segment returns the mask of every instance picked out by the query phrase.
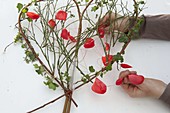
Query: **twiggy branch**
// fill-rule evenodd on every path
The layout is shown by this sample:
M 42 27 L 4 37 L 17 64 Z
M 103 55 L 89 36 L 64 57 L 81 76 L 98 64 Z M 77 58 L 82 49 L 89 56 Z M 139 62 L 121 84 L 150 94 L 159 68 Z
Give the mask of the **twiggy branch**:
M 2 53 L 5 53 L 8 47 L 12 45 L 14 42 L 9 43 L 4 49 L 4 52 Z
M 64 94 L 51 101 L 39 107 L 28 112 L 26 113 L 32 113 L 42 108 L 43 108 L 48 105 L 53 103 L 66 95 L 67 94 Z M 70 93 L 70 92 L 69 91 L 69 93 Z

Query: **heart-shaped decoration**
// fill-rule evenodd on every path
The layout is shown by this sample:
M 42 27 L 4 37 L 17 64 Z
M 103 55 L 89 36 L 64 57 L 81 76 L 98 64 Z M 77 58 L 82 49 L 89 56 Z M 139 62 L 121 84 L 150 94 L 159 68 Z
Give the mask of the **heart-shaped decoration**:
M 143 83 L 144 81 L 144 77 L 141 75 L 131 74 L 127 76 L 129 77 L 128 78 L 130 82 L 131 83 L 135 85 L 138 85 Z
M 123 81 L 123 78 L 119 78 L 118 80 L 117 78 L 116 85 L 121 85 Z
M 96 78 L 94 83 L 93 84 L 91 88 L 93 92 L 94 91 L 96 93 L 100 94 L 104 94 L 106 92 L 107 88 L 106 86 L 100 79 Z
M 70 112 L 71 103 L 74 103 L 77 107 L 76 103 L 72 97 L 74 91 L 78 89 L 84 85 L 95 80 L 91 88 L 94 92 L 100 94 L 104 94 L 107 90 L 107 86 L 100 80 L 95 77 L 102 76 L 113 68 L 109 67 L 111 67 L 113 63 L 118 63 L 123 62 L 123 55 L 134 34 L 134 30 L 130 29 L 128 34 L 123 33 L 122 31 L 116 30 L 114 26 L 106 21 L 96 24 L 98 20 L 105 19 L 100 16 L 96 16 L 96 20 L 90 16 L 85 15 L 89 8 L 93 9 L 91 15 L 99 8 L 104 8 L 99 6 L 98 8 L 92 7 L 93 0 L 89 1 L 85 7 L 83 6 L 81 10 L 80 9 L 81 5 L 75 0 L 68 2 L 66 6 L 61 6 L 62 4 L 58 3 L 58 0 L 52 2 L 41 0 L 34 0 L 26 5 L 20 3 L 19 2 L 17 6 L 19 14 L 18 21 L 18 27 L 17 27 L 19 31 L 16 37 L 14 42 L 20 42 L 25 52 L 25 61 L 28 63 L 33 63 L 36 72 L 41 75 L 45 78 L 44 84 L 50 89 L 54 90 L 58 87 L 63 89 L 64 94 L 57 98 L 55 101 L 65 96 L 66 100 L 64 106 L 63 113 L 67 113 Z M 85 56 L 81 54 L 81 50 L 87 51 L 91 51 L 98 47 L 102 47 L 100 50 L 102 53 L 100 57 L 101 58 L 100 63 L 103 64 L 100 68 L 95 70 L 95 66 L 90 65 L 97 63 L 98 59 L 97 54 L 94 54 L 94 56 L 89 55 L 88 60 L 89 62 L 81 62 L 81 57 L 83 57 L 82 60 L 86 61 Z M 137 75 L 129 75 L 128 78 L 132 84 L 142 84 L 144 77 Z M 114 35 L 108 39 L 108 41 L 105 40 L 105 27 L 108 27 L 114 30 L 109 30 L 109 34 L 118 34 L 120 33 L 126 37 L 122 38 Z M 123 81 L 123 78 L 121 78 L 116 81 L 116 85 L 121 85 Z M 118 49 L 112 49 L 118 44 L 119 46 L 121 42 L 121 49 L 117 51 L 114 51 Z M 122 64 L 122 67 L 127 68 L 132 68 L 128 65 Z M 114 7 L 120 7 L 120 3 L 116 3 Z M 141 21 L 137 22 L 138 18 L 137 17 L 135 24 L 139 25 Z M 28 12 L 28 9 L 33 9 L 34 12 Z M 39 107 L 31 111 L 35 111 L 43 107 Z M 126 9 L 121 12 L 128 14 Z M 92 57 L 97 61 L 93 63 Z M 127 16 L 133 16 L 131 15 L 122 15 L 122 17 Z M 103 15 L 103 12 L 99 12 L 99 15 Z M 77 11 L 73 6 L 77 6 Z M 107 12 L 112 12 L 109 8 Z M 108 20 L 111 20 L 110 14 Z M 89 26 L 84 26 L 83 24 L 87 24 Z M 96 46 L 100 40 L 99 46 Z M 134 14 L 130 13 L 134 15 L 137 13 L 135 11 Z M 135 31 L 140 29 L 135 28 Z M 74 10 L 79 12 L 72 12 Z M 104 4 L 107 6 L 110 4 Z M 75 77 L 77 75 L 80 77 Z M 43 4 L 46 2 L 46 5 Z M 89 68 L 85 68 L 88 66 Z M 109 42 L 111 43 L 104 43 Z

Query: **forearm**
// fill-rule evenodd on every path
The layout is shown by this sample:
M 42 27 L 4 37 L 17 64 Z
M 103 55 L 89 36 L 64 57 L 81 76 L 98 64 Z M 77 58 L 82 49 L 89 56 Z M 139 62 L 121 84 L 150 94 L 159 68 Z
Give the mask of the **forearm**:
M 139 36 L 140 38 L 153 39 L 168 40 L 170 40 L 170 15 L 166 14 L 162 15 L 150 16 L 144 16 L 144 20 L 143 24 L 142 24 L 140 29 Z
M 170 83 L 169 83 L 166 88 L 162 95 L 161 95 L 159 99 L 170 105 Z

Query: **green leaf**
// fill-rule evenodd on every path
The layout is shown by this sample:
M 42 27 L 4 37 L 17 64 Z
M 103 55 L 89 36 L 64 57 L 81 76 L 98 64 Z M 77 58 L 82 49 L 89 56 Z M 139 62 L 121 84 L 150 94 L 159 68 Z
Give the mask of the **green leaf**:
M 91 73 L 95 72 L 95 70 L 93 66 L 89 66 L 89 70 Z
M 23 12 L 21 17 L 24 19 L 26 18 L 26 14 L 24 13 Z
M 21 34 L 19 32 L 14 39 L 14 43 L 19 43 L 17 42 L 22 43 L 23 41 L 23 39 Z
M 68 76 L 64 79 L 68 82 L 70 82 L 71 77 L 69 76 Z
M 39 68 L 38 64 L 33 64 L 34 68 L 37 68 L 35 69 Z
M 45 71 L 44 67 L 40 65 L 40 66 L 37 64 L 33 64 L 34 67 L 36 72 L 39 74 L 43 75 L 43 74 Z
M 69 75 L 68 72 L 65 72 L 64 75 L 64 77 L 67 77 Z
M 42 72 L 38 69 L 39 70 L 34 70 L 40 75 L 41 74 L 42 76 Z
M 39 70 L 42 72 L 44 72 L 45 71 L 43 66 L 39 66 Z
M 103 78 L 103 73 L 100 73 L 100 77 Z
M 32 22 L 33 20 L 31 18 L 27 18 L 28 22 Z
M 26 48 L 28 46 L 26 44 L 22 44 L 21 46 L 22 48 Z
M 23 4 L 19 3 L 17 4 L 18 12 L 19 13 L 23 7 Z
M 106 65 L 106 71 L 111 71 L 112 69 L 112 65 L 110 63 L 107 67 Z
M 30 61 L 29 59 L 25 58 L 26 63 L 28 64 Z
M 128 37 L 124 34 L 119 37 L 119 42 L 122 43 L 122 42 L 125 43 L 129 41 Z
M 146 3 L 142 0 L 137 2 L 139 3 L 137 4 L 144 4 Z
M 49 89 L 56 90 L 57 87 L 59 87 L 56 83 L 55 84 L 51 78 L 47 76 L 46 78 L 47 80 L 48 81 L 43 83 L 48 86 Z
M 95 11 L 94 12 L 100 7 L 96 6 L 93 6 L 91 10 L 91 11 Z
M 57 85 L 54 83 L 49 83 L 48 88 L 49 86 L 49 90 L 50 89 L 56 90 Z
M 22 11 L 23 13 L 27 13 L 28 12 L 28 8 L 26 8 L 22 9 Z
M 57 87 L 60 87 L 55 83 L 52 82 L 52 81 L 48 81 L 43 83 L 48 86 L 49 89 L 56 90 Z
M 118 54 L 113 56 L 115 57 L 113 57 L 115 61 L 120 62 L 118 61 L 123 62 L 124 61 L 123 56 L 122 57 L 120 53 L 116 53 Z
M 84 0 L 87 2 L 89 2 L 89 0 Z
M 85 74 L 86 79 L 90 79 L 90 77 L 88 73 L 86 76 Z
M 109 2 L 106 0 L 102 0 L 103 4 L 107 4 Z
M 35 61 L 35 57 L 33 53 L 30 51 L 26 51 L 26 56 L 30 58 L 31 61 Z
M 85 83 L 87 82 L 87 79 L 83 77 L 82 77 L 81 81 Z
M 102 1 L 98 2 L 98 6 L 101 7 L 102 7 L 102 2 L 100 2 Z

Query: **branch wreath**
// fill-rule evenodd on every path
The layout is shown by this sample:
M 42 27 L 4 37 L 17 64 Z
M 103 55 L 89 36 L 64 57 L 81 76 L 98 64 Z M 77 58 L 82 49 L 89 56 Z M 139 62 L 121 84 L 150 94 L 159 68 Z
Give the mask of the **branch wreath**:
M 93 83 L 92 89 L 95 93 L 104 94 L 107 90 L 106 86 L 102 81 L 97 78 L 99 76 L 103 77 L 104 74 L 112 70 L 112 65 L 116 62 L 118 66 L 120 62 L 122 68 L 131 68 L 131 66 L 126 64 L 122 63 L 124 61 L 123 56 L 128 45 L 133 38 L 137 37 L 139 30 L 140 26 L 143 22 L 143 18 L 139 17 L 140 12 L 142 11 L 145 3 L 142 1 L 137 1 L 133 0 L 133 11 L 131 11 L 127 8 L 127 4 L 120 0 L 87 0 L 83 1 L 75 0 L 70 0 L 64 1 L 65 5 L 61 5 L 58 0 L 34 0 L 26 5 L 19 3 L 17 5 L 18 11 L 19 13 L 17 26 L 18 30 L 18 34 L 15 38 L 14 43 L 21 43 L 21 47 L 25 50 L 25 58 L 24 58 L 27 63 L 33 63 L 36 72 L 44 77 L 46 81 L 43 83 L 50 88 L 48 89 L 56 90 L 57 87 L 62 87 L 64 94 L 49 102 L 39 107 L 28 112 L 31 113 L 36 111 L 54 102 L 63 97 L 66 97 L 65 102 L 63 110 L 63 113 L 70 113 L 71 103 L 73 102 L 77 108 L 78 106 L 73 98 L 72 99 L 73 92 L 86 84 L 90 82 Z M 100 41 L 105 55 L 101 57 L 104 66 L 100 70 L 96 71 L 93 66 L 89 66 L 89 73 L 84 73 L 84 72 L 79 63 L 79 52 L 81 48 L 87 49 L 91 49 L 95 47 L 95 42 L 94 37 Z M 114 29 L 117 24 L 117 20 L 123 20 L 124 17 L 130 17 L 133 21 L 133 26 L 125 33 Z M 122 49 L 113 56 L 111 52 L 117 43 L 122 43 Z M 78 24 L 78 29 L 75 36 L 72 35 L 71 31 L 69 31 L 71 25 L 76 25 L 74 24 Z M 100 24 L 103 18 L 101 17 L 104 13 L 110 16 L 108 20 L 105 24 Z M 105 29 L 106 26 L 109 27 L 110 38 L 108 42 L 103 39 L 107 36 Z M 116 14 L 121 12 L 121 16 L 113 20 L 111 16 L 114 12 Z M 75 71 L 79 73 L 81 79 L 74 82 Z M 89 16 L 89 12 L 95 14 L 95 20 Z M 115 84 L 120 85 L 122 82 L 122 80 L 118 80 Z M 82 27 L 85 22 L 89 26 L 84 28 Z M 76 9 L 77 15 L 71 12 Z M 89 11 L 90 7 L 92 9 Z M 93 82 L 94 78 L 96 80 Z

